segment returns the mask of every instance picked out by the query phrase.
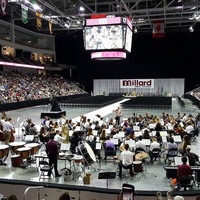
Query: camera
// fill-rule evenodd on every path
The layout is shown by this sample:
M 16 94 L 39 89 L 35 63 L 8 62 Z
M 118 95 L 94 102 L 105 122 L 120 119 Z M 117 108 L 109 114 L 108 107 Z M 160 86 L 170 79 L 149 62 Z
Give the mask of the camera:
M 122 192 L 123 200 L 134 200 L 134 196 L 135 190 L 134 186 L 129 184 L 124 183 L 122 186 Z

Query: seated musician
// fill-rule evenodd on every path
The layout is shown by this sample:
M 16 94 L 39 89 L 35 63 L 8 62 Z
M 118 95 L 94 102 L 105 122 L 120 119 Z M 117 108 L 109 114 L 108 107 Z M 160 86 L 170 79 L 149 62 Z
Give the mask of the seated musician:
M 50 139 L 49 133 L 46 129 L 45 127 L 41 127 L 39 134 L 40 142 L 45 143 L 47 143 Z
M 101 159 L 100 152 L 102 152 L 98 149 L 96 149 L 97 138 L 98 137 L 94 136 L 93 140 L 90 144 L 91 147 L 94 153 L 98 158 L 99 159 Z
M 152 150 L 156 148 L 160 149 L 160 143 L 158 143 L 156 137 L 154 137 L 153 136 L 152 141 L 150 145 L 150 147 L 149 151 L 150 149 L 149 153 L 150 159 L 150 163 L 153 163 L 153 155 Z
M 135 151 L 137 148 L 141 148 L 145 150 L 143 151 L 146 151 L 146 145 L 144 141 L 142 141 L 143 137 L 141 134 L 138 138 L 138 140 L 135 145 Z
M 188 157 L 189 161 L 189 165 L 191 166 L 195 166 L 197 161 L 199 161 L 199 159 L 198 155 L 192 152 L 191 153 L 191 148 L 190 147 L 186 147 L 186 154 L 185 152 L 184 156 Z
M 119 167 L 119 176 L 121 180 L 122 178 L 122 166 L 124 169 L 128 169 L 130 170 L 130 174 L 132 178 L 133 176 L 133 168 L 132 170 L 133 165 L 132 167 L 133 161 L 133 154 L 129 149 L 129 144 L 125 144 L 125 149 L 126 150 L 122 151 L 119 164 L 118 163 Z
M 182 159 L 182 164 L 178 166 L 177 173 L 177 182 L 179 186 L 179 184 L 181 179 L 184 177 L 192 175 L 192 171 L 191 166 L 190 167 L 187 163 L 187 157 L 183 156 Z

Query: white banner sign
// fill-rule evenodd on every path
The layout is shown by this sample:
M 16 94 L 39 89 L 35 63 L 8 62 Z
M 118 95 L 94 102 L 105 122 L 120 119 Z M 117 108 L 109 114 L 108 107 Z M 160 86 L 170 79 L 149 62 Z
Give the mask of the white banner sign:
M 154 88 L 154 79 L 121 79 L 120 82 L 120 88 Z

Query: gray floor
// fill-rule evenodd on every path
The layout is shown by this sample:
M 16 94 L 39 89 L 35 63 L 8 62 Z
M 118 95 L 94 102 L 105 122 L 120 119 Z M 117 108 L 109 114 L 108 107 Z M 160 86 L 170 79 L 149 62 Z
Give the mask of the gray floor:
M 143 191 L 167 191 L 171 190 L 170 183 L 169 179 L 166 178 L 166 173 L 163 167 L 165 164 L 162 157 L 161 163 L 156 162 L 152 165 L 148 164 L 148 157 L 147 159 L 146 170 L 144 173 L 134 177 L 133 180 L 127 179 L 127 182 L 133 184 L 136 190 Z M 37 169 L 37 163 L 32 163 L 30 167 L 26 168 L 14 167 L 11 166 L 11 160 L 10 155 L 6 161 L 7 165 L 0 165 L 0 178 L 35 181 L 39 183 L 39 173 Z M 36 107 L 7 112 L 7 115 L 13 119 L 13 123 L 17 130 L 15 134 L 15 141 L 21 141 L 21 123 L 26 121 L 27 118 L 31 118 L 34 123 L 39 126 L 42 120 L 40 117 L 41 112 L 45 112 L 50 108 L 47 106 L 39 106 Z M 143 115 L 147 112 L 147 113 L 159 116 L 164 112 L 176 116 L 177 112 L 191 114 L 194 116 L 199 112 L 199 109 L 195 106 L 187 99 L 184 100 L 186 105 L 185 108 L 179 106 L 176 99 L 173 99 L 172 110 L 163 110 L 123 109 L 123 118 L 131 116 L 133 112 Z M 86 186 L 107 188 L 107 184 L 106 180 L 102 179 L 98 179 L 99 172 L 117 172 L 117 162 L 113 160 L 109 160 L 105 161 L 103 159 L 101 163 L 98 162 L 94 163 L 90 166 L 85 168 L 85 172 L 92 174 L 91 184 Z M 66 110 L 68 120 L 69 119 L 73 119 L 83 114 L 89 113 L 93 111 L 95 112 L 95 108 L 70 108 L 62 107 L 62 110 Z M 110 179 L 108 182 L 108 188 L 112 189 L 121 189 L 122 183 L 126 182 L 126 177 L 121 180 L 117 177 L 114 179 Z M 50 180 L 41 180 L 52 182 L 59 184 L 63 183 L 73 185 L 79 184 L 77 180 L 65 181 L 64 176 L 57 178 L 52 177 Z M 58 168 L 60 170 L 65 167 L 65 161 L 59 160 Z M 105 118 L 109 118 L 114 117 L 114 113 L 110 112 L 110 113 L 106 115 L 101 115 Z M 197 140 L 194 144 L 199 144 L 199 139 L 198 137 Z M 64 170 L 59 172 L 64 175 Z M 69 163 L 67 162 L 67 166 L 69 169 Z M 195 190 L 199 190 L 199 188 L 195 187 Z M 102 158 L 104 153 L 102 150 Z M 117 153 L 120 154 L 119 150 Z

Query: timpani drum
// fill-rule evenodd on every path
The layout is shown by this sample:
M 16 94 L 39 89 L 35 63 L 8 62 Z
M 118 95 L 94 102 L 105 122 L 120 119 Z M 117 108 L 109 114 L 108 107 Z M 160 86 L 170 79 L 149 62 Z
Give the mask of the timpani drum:
M 11 158 L 11 162 L 13 167 L 20 167 L 22 162 L 22 159 L 20 155 L 12 155 Z
M 4 163 L 8 156 L 9 150 L 9 146 L 7 145 L 1 144 L 0 147 L 0 163 Z
M 16 153 L 20 155 L 22 159 L 26 159 L 30 157 L 31 153 L 31 148 L 27 147 L 20 147 L 22 148 L 18 148 L 16 151 Z
M 142 173 L 143 169 L 142 165 L 142 161 L 133 161 L 134 168 L 134 172 L 137 173 Z
M 96 163 L 96 157 L 92 149 L 88 143 L 82 143 L 80 144 L 76 147 L 76 151 L 78 155 L 82 155 L 84 158 L 86 162 L 85 161 L 85 165 L 90 165 L 94 163 L 95 161 Z
M 37 143 L 29 143 L 23 146 L 30 148 L 31 148 L 31 155 L 34 155 L 38 153 L 39 149 L 39 144 Z
M 25 144 L 25 142 L 13 142 L 9 143 L 9 144 L 11 151 L 12 154 L 15 154 L 17 149 L 23 147 Z

